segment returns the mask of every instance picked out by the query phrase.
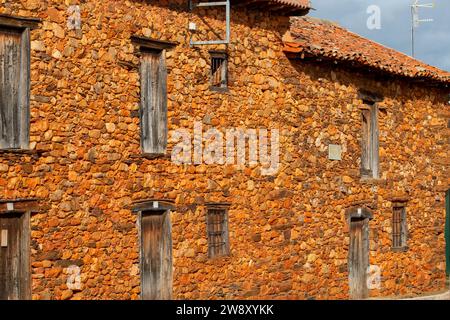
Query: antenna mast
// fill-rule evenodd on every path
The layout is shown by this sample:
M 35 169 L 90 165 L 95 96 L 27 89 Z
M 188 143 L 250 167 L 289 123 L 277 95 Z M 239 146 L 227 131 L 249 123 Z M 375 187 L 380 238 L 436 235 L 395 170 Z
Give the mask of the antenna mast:
M 419 0 L 415 0 L 414 4 L 411 5 L 411 14 L 412 18 L 411 33 L 411 41 L 412 57 L 415 57 L 415 28 L 419 27 L 420 23 L 425 22 L 432 22 L 435 20 L 431 19 L 420 19 L 419 16 L 419 8 L 434 8 L 434 3 L 422 4 L 419 3 Z

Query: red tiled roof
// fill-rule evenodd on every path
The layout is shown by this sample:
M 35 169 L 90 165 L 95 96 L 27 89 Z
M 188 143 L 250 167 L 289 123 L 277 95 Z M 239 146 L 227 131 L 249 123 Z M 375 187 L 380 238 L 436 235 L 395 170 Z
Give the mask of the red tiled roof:
M 260 10 L 264 10 L 266 9 L 270 11 L 282 12 L 288 14 L 304 13 L 311 8 L 309 0 L 231 0 L 231 3 L 236 5 L 247 6 L 256 8 Z
M 308 0 L 269 0 L 269 2 L 272 2 L 279 3 L 291 6 L 306 8 L 310 8 L 310 1 Z
M 356 66 L 369 68 L 399 76 L 450 84 L 450 73 L 424 63 L 402 53 L 360 36 L 345 29 L 331 22 L 315 18 L 307 17 L 291 18 L 291 32 L 284 37 L 284 51 L 291 57 L 315 57 L 334 61 L 349 62 Z

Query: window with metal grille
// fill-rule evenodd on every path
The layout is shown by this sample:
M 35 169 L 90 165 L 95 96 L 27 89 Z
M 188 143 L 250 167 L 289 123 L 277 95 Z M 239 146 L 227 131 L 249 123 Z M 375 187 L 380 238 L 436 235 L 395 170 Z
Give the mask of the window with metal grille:
M 392 247 L 395 249 L 403 249 L 407 247 L 407 234 L 406 211 L 406 207 L 403 205 L 396 205 L 393 207 L 392 228 L 392 240 L 393 242 Z
M 228 255 L 229 253 L 228 225 L 228 214 L 226 209 L 220 208 L 210 207 L 207 211 L 207 221 L 208 243 L 208 254 L 209 258 L 211 258 Z
M 211 57 L 211 89 L 216 90 L 218 89 L 225 90 L 227 89 L 228 76 L 227 75 L 227 57 L 226 53 L 222 52 L 214 51 L 210 51 Z

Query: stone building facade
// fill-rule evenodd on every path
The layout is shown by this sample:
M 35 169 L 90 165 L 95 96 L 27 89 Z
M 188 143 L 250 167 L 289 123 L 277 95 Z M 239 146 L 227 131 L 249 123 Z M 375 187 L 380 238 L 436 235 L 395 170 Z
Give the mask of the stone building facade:
M 30 84 L 29 145 L 0 150 L 0 218 L 20 217 L 23 261 L 21 289 L 8 296 L 37 299 L 137 299 L 147 297 L 185 299 L 343 299 L 357 297 L 414 294 L 442 289 L 445 285 L 445 193 L 449 186 L 448 165 L 449 75 L 396 53 L 386 53 L 393 66 L 385 66 L 343 57 L 339 62 L 323 50 L 303 49 L 302 34 L 291 29 L 289 15 L 307 14 L 307 1 L 262 1 L 265 7 L 255 7 L 245 1 L 232 1 L 230 44 L 192 47 L 189 40 L 213 40 L 225 34 L 225 15 L 223 9 L 188 8 L 188 1 L 0 0 L 1 30 L 30 30 Z M 255 129 L 259 134 L 267 130 L 269 142 L 279 133 L 279 168 L 267 175 L 261 163 L 226 164 L 201 162 L 179 163 L 170 158 L 179 143 L 173 132 L 206 132 L 213 127 L 224 135 L 229 128 Z M 362 221 L 361 244 L 368 245 L 361 263 L 373 266 L 368 277 L 348 270 L 360 252 L 349 254 L 356 240 L 352 221 Z M 143 120 L 143 100 L 156 104 L 159 123 L 166 124 L 146 146 L 142 141 L 152 123 Z M 161 74 L 161 84 L 150 83 L 149 95 L 142 95 L 143 74 Z M 348 285 L 357 278 L 369 277 L 375 283 L 367 293 Z M 156 274 L 162 290 L 141 289 L 148 274 Z M 377 122 L 363 125 L 362 114 L 375 105 Z M 309 20 L 297 20 L 296 29 L 320 28 Z M 227 224 L 219 226 L 208 216 L 218 210 Z M 205 151 L 209 142 L 198 143 L 198 136 L 192 140 L 192 152 L 201 144 Z M 395 208 L 401 208 L 401 224 L 393 223 Z M 226 79 L 210 70 L 223 68 L 227 66 Z M 164 268 L 144 261 L 161 258 Z M 376 125 L 379 134 L 366 136 Z M 379 157 L 375 157 L 373 142 L 377 142 Z M 401 245 L 393 247 L 393 232 Z M 159 248 L 145 246 L 161 240 Z M 3 250 L 11 242 L 9 231 Z M 159 250 L 156 255 L 146 256 L 150 250 Z M 162 93 L 160 101 L 150 93 Z M 371 160 L 362 156 L 364 147 Z M 409 63 L 416 72 L 407 73 Z M 154 233 L 145 234 L 145 225 Z

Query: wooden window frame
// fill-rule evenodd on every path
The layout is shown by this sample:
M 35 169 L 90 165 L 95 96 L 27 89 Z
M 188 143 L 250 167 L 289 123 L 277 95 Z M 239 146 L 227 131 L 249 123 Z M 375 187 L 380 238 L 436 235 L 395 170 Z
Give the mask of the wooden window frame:
M 392 219 L 391 223 L 392 231 L 392 245 L 391 249 L 395 252 L 403 252 L 408 250 L 408 236 L 407 217 L 406 202 L 393 202 L 392 211 Z
M 214 259 L 231 255 L 230 254 L 229 227 L 229 215 L 228 213 L 230 205 L 226 203 L 211 203 L 206 205 L 206 226 L 208 245 L 208 259 Z M 211 214 L 218 214 L 214 212 L 221 212 L 222 220 L 220 224 L 215 223 L 216 226 L 220 226 L 219 230 L 212 231 L 213 227 L 211 223 Z M 212 232 L 217 232 L 221 233 L 220 243 L 223 243 L 218 250 L 214 249 L 216 247 L 218 242 L 215 240 L 213 241 L 212 237 L 217 236 L 212 234 Z
M 228 92 L 228 54 L 224 51 L 211 50 L 209 52 L 211 59 L 210 82 L 210 90 L 218 92 Z M 215 60 L 219 60 L 220 59 L 222 67 L 220 77 L 220 85 L 215 85 L 214 82 L 215 72 L 219 67 L 216 66 Z
M 169 245 L 171 249 L 168 259 L 170 259 L 169 263 L 172 267 L 169 272 L 168 279 L 170 288 L 164 293 L 159 293 L 164 296 L 162 298 L 170 300 L 173 295 L 173 263 L 172 232 L 171 213 L 175 210 L 174 201 L 167 199 L 146 199 L 134 202 L 132 206 L 132 212 L 137 215 L 138 243 L 139 241 L 139 255 L 140 281 L 141 288 L 140 299 L 142 300 L 146 300 L 142 291 L 144 287 L 144 277 L 142 273 L 144 269 L 144 262 L 145 252 L 143 252 L 144 247 L 142 241 L 143 216 L 151 214 L 158 215 L 163 215 L 167 229 L 170 234 Z
M 138 36 L 131 36 L 132 43 L 138 47 L 138 54 L 141 60 L 140 65 L 140 74 L 141 98 L 139 114 L 140 120 L 140 142 L 143 155 L 150 158 L 157 156 L 164 156 L 167 151 L 168 137 L 167 100 L 167 80 L 166 51 L 175 47 L 177 43 L 159 40 Z M 151 84 L 148 80 L 149 65 L 147 62 L 149 56 L 156 57 L 159 61 L 159 66 L 158 73 L 160 82 L 161 81 L 159 90 L 161 90 L 159 100 L 157 100 L 158 105 L 156 107 L 161 110 L 155 122 L 158 128 L 154 133 L 151 126 L 152 121 L 148 121 L 148 117 L 145 117 L 145 113 L 153 111 L 155 108 L 151 105 L 150 98 L 147 93 Z
M 361 177 L 364 179 L 378 179 L 380 176 L 379 151 L 379 125 L 378 117 L 379 109 L 377 103 L 372 101 L 364 101 L 364 107 L 361 111 L 362 123 L 361 155 Z
M 10 141 L 6 140 L 4 141 L 0 139 L 0 149 L 7 151 L 21 151 L 29 149 L 30 139 L 30 95 L 31 85 L 30 83 L 31 53 L 30 30 L 37 29 L 41 20 L 36 18 L 28 18 L 11 16 L 3 14 L 0 14 L 0 32 L 17 33 L 20 38 L 20 68 L 19 84 L 17 96 L 18 102 L 17 108 L 19 113 L 18 115 L 19 119 L 18 123 L 17 136 L 14 140 L 13 146 L 10 146 Z

